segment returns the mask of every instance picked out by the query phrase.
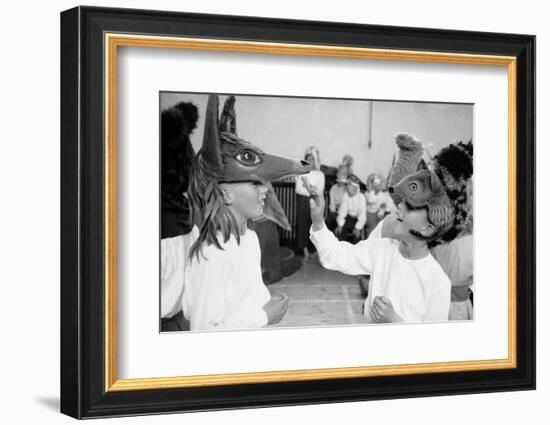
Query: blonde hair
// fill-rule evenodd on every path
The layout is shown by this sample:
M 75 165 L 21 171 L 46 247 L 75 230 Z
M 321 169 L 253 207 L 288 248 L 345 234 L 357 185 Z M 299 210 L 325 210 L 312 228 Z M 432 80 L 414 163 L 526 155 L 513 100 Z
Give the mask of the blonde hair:
M 197 239 L 190 248 L 189 259 L 191 259 L 195 256 L 198 261 L 200 255 L 204 258 L 202 251 L 203 246 L 213 244 L 219 249 L 223 249 L 218 239 L 218 231 L 222 235 L 224 243 L 230 239 L 231 235 L 235 235 L 238 245 L 240 242 L 240 236 L 238 223 L 234 216 L 225 202 L 222 189 L 214 176 L 208 172 L 202 157 L 202 152 L 200 152 L 194 159 L 191 167 L 188 192 L 189 202 L 190 200 L 192 222 L 196 224 L 199 228 L 199 235 Z M 250 226 L 250 222 L 247 222 L 247 226 Z

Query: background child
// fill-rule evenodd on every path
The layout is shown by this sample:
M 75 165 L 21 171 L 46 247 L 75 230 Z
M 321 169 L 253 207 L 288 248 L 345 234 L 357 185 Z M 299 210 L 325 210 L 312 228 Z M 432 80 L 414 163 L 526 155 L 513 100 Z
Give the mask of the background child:
M 338 166 L 337 173 L 336 182 L 331 188 L 329 192 L 329 209 L 327 214 L 326 223 L 329 230 L 333 231 L 337 227 L 337 223 L 336 218 L 337 218 L 338 210 L 341 204 L 347 189 L 346 189 L 348 173 L 348 168 L 342 164 Z
M 473 146 L 471 142 L 467 143 L 458 142 L 441 149 L 434 157 L 431 165 L 442 181 L 455 207 L 456 215 L 454 230 L 443 243 L 432 248 L 432 253 L 449 277 L 452 285 L 451 292 L 451 305 L 449 315 L 449 320 L 474 320 L 472 299 L 473 275 L 473 155 Z
M 297 178 L 295 182 L 296 200 L 296 252 L 303 253 L 304 259 L 304 263 L 308 261 L 310 252 L 314 252 L 315 248 L 309 239 L 309 229 L 311 225 L 311 221 L 309 209 L 309 193 L 305 187 L 301 178 Z M 307 149 L 304 158 L 312 167 L 311 171 L 306 175 L 310 185 L 318 190 L 323 193 L 325 185 L 325 176 L 320 169 L 321 164 L 319 150 L 313 146 Z
M 189 323 L 184 319 L 181 307 L 181 299 L 184 287 L 184 271 L 188 260 L 185 254 L 196 238 L 195 229 L 190 222 L 189 202 L 184 194 L 187 190 L 190 165 L 195 154 L 190 138 L 196 127 L 198 116 L 198 109 L 192 102 L 181 102 L 162 111 L 161 116 L 161 229 L 160 255 L 161 317 L 161 331 L 180 331 L 189 329 Z
M 367 215 L 365 237 L 368 237 L 379 221 L 385 217 L 385 215 L 395 210 L 395 206 L 389 196 L 387 191 L 383 190 L 382 178 L 374 173 L 369 176 L 367 183 L 367 190 L 365 193 Z
M 357 176 L 352 174 L 347 178 L 346 192 L 343 197 L 342 202 L 338 210 L 337 221 L 337 227 L 334 234 L 341 240 L 345 240 L 354 243 L 361 240 L 363 228 L 366 222 L 366 204 L 364 196 L 360 191 L 360 182 Z
M 353 174 L 353 169 L 354 159 L 352 155 L 346 154 L 342 159 L 342 164 L 347 170 L 347 174 L 349 175 Z

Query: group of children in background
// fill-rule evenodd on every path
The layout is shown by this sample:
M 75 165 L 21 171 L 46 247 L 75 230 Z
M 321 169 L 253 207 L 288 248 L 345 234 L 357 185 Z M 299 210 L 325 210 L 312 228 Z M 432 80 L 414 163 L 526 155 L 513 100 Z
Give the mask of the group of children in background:
M 337 167 L 336 181 L 331 187 L 328 194 L 328 209 L 326 219 L 327 228 L 336 234 L 338 239 L 354 243 L 367 238 L 379 222 L 388 214 L 395 210 L 395 206 L 385 187 L 382 177 L 375 173 L 368 176 L 366 186 L 361 181 L 352 171 L 353 157 L 345 155 L 341 164 Z M 313 247 L 309 239 L 309 228 L 311 224 L 310 213 L 308 201 L 309 193 L 304 186 L 303 180 L 299 177 L 296 181 L 297 207 L 297 252 L 303 252 L 306 261 Z M 320 171 L 319 156 L 318 148 L 310 147 L 306 153 L 305 160 L 313 164 L 313 169 L 307 176 L 310 185 L 319 192 L 325 191 L 325 175 Z

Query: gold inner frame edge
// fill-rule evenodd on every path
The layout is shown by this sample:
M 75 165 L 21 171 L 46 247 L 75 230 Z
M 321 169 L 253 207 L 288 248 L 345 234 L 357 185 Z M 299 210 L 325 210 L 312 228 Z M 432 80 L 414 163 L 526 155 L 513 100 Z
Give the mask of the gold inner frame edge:
M 104 131 L 105 155 L 105 288 L 105 366 L 104 373 L 105 391 L 126 391 L 279 382 L 418 374 L 423 373 L 444 373 L 466 371 L 477 371 L 515 368 L 517 364 L 516 343 L 517 339 L 516 260 L 517 249 L 516 208 L 516 151 L 517 147 L 516 118 L 516 88 L 517 84 L 516 57 L 504 56 L 386 49 L 379 49 L 318 45 L 171 37 L 106 33 L 104 38 L 105 56 L 105 127 Z M 378 60 L 505 66 L 508 72 L 508 301 L 508 359 L 371 366 L 239 373 L 166 377 L 117 379 L 116 368 L 117 357 L 116 348 L 116 147 L 117 48 L 122 46 L 134 47 L 163 48 L 290 55 L 335 57 Z

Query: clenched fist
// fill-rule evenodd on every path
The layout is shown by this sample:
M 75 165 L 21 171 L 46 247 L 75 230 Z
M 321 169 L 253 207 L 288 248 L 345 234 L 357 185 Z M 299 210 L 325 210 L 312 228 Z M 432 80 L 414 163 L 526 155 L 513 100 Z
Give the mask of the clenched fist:
M 377 296 L 374 298 L 373 305 L 371 310 L 371 314 L 374 320 L 379 323 L 388 323 L 403 322 L 402 318 L 396 313 L 394 309 L 391 301 L 387 298 L 383 296 Z

